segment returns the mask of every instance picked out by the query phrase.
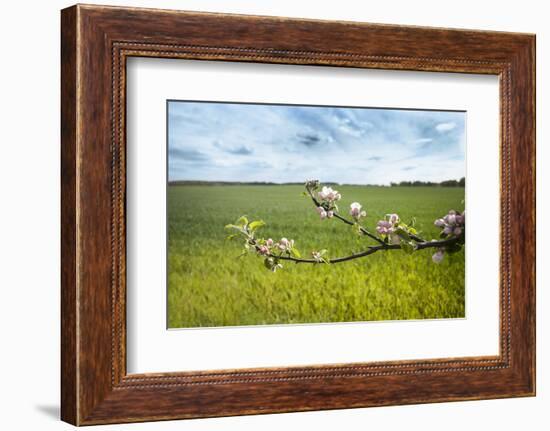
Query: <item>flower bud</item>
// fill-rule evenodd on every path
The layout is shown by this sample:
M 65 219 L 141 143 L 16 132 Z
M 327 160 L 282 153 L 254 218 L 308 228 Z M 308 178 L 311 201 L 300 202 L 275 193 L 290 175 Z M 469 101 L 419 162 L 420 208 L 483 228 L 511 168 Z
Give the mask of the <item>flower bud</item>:
M 261 255 L 268 255 L 269 253 L 269 248 L 265 245 L 260 245 L 258 249 L 258 253 Z
M 437 252 L 433 254 L 432 259 L 434 263 L 439 263 L 443 260 L 444 256 L 444 252 L 441 248 L 436 251 Z
M 393 225 L 399 223 L 399 216 L 396 214 L 388 214 L 388 221 Z
M 434 225 L 438 227 L 444 227 L 445 225 L 445 221 L 442 219 L 437 219 L 436 221 L 435 219 Z
M 350 210 L 349 212 L 352 217 L 356 219 L 358 219 L 361 215 L 361 210 L 362 206 L 361 204 L 357 202 L 353 202 L 350 206 Z

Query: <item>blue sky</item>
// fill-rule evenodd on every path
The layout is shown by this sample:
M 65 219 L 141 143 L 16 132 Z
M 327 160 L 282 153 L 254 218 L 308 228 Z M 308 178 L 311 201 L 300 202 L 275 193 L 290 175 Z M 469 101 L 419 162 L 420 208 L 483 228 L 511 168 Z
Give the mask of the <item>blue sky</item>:
M 466 116 L 464 112 L 325 107 L 170 101 L 168 105 L 168 159 L 169 180 L 301 182 L 312 177 L 327 182 L 358 184 L 388 184 L 392 181 L 414 180 L 435 181 L 465 177 L 465 126 Z

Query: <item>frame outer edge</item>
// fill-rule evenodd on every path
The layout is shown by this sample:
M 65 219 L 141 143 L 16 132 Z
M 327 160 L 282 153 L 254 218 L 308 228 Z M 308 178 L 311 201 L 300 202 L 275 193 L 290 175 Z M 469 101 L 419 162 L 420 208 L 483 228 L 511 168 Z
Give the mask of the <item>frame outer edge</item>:
M 323 379 L 300 386 L 252 382 L 232 382 L 214 389 L 207 385 L 197 385 L 192 388 L 122 388 L 116 375 L 107 379 L 107 364 L 115 368 L 114 353 L 107 353 L 107 332 L 114 328 L 113 321 L 107 322 L 105 314 L 113 304 L 104 286 L 106 257 L 97 258 L 97 244 L 104 248 L 105 238 L 92 241 L 89 234 L 98 228 L 92 223 L 94 214 L 106 215 L 106 206 L 95 210 L 89 202 L 93 185 L 105 186 L 105 158 L 100 153 L 108 148 L 103 141 L 107 132 L 94 130 L 87 121 L 95 121 L 94 114 L 105 121 L 108 108 L 102 93 L 105 89 L 86 79 L 90 74 L 101 83 L 107 78 L 108 65 L 90 61 L 95 50 L 105 58 L 112 41 L 130 31 L 123 27 L 121 32 L 120 22 L 141 15 L 147 9 L 111 8 L 105 21 L 101 7 L 77 5 L 62 11 L 61 43 L 62 47 L 61 142 L 62 239 L 61 256 L 62 266 L 61 307 L 62 311 L 61 420 L 77 425 L 249 414 L 332 409 L 385 405 L 496 398 L 534 394 L 534 262 L 523 263 L 521 267 L 528 272 L 520 295 L 514 295 L 520 306 L 525 303 L 524 320 L 513 338 L 528 351 L 515 356 L 514 374 L 497 372 L 507 378 L 508 392 L 480 378 L 470 390 L 443 397 L 424 398 L 419 395 L 385 401 L 375 400 L 347 401 L 338 397 L 340 392 L 350 400 L 349 381 L 337 383 L 345 386 L 329 385 Z M 521 121 L 520 127 L 530 133 L 522 140 L 525 147 L 523 156 L 512 162 L 532 169 L 527 177 L 518 182 L 527 186 L 520 200 L 534 217 L 534 105 L 534 82 L 527 82 L 518 87 L 526 111 L 533 114 L 531 118 Z M 534 79 L 534 37 L 521 40 L 526 35 L 503 35 L 507 58 L 516 60 L 515 66 L 525 73 L 522 79 Z M 258 407 L 248 400 L 250 391 L 256 391 L 272 396 L 279 396 L 279 405 Z M 290 390 L 314 390 L 316 397 L 297 407 L 287 404 Z M 174 415 L 157 414 L 156 406 L 148 405 L 148 399 L 177 410 Z M 535 218 L 525 224 L 523 232 L 528 236 L 534 234 Z M 523 249 L 530 258 L 535 254 L 533 237 Z M 202 41 L 202 36 L 179 33 L 173 37 Z M 96 283 L 96 274 L 90 273 L 95 267 L 102 270 L 102 283 Z M 411 70 L 424 69 L 424 60 L 421 55 Z M 222 49 L 237 49 L 237 41 Z M 96 164 L 104 171 L 95 172 L 90 166 Z M 368 399 L 369 389 L 363 385 L 362 392 Z M 222 402 L 223 406 L 212 405 L 205 410 L 209 403 Z M 142 19 L 141 26 L 155 25 Z M 221 58 L 215 51 L 208 59 Z M 391 69 L 400 64 L 392 58 Z M 185 413 L 179 410 L 184 404 L 189 407 Z M 232 16 L 229 22 L 245 20 Z M 196 14 L 188 14 L 188 20 L 193 21 Z M 294 19 L 287 19 L 297 24 L 304 22 Z M 522 343 L 518 335 L 527 334 Z M 233 61 L 249 61 L 244 54 L 242 59 Z M 279 19 L 274 17 L 261 17 L 267 20 Z M 472 36 L 461 31 L 462 36 Z M 372 26 L 380 32 L 380 26 Z M 477 63 L 481 69 L 482 59 Z
M 78 317 L 77 235 L 78 192 L 77 181 L 77 170 L 78 72 L 78 6 L 72 6 L 61 11 L 61 173 L 61 328 L 61 396 L 60 419 L 76 426 L 79 422 L 78 357 Z
M 530 365 L 529 375 L 530 379 L 528 392 L 530 396 L 536 396 L 537 385 L 536 384 L 536 372 L 537 368 L 536 355 L 536 348 L 537 344 L 536 337 L 536 245 L 537 238 L 536 233 L 536 162 L 536 60 L 536 35 L 532 35 L 528 40 L 527 57 L 527 64 L 530 69 L 526 80 L 530 90 L 529 98 L 527 102 L 530 106 L 531 112 L 531 121 L 527 126 L 530 132 L 529 139 L 529 144 L 531 148 L 531 156 L 529 161 L 530 167 L 530 173 L 529 177 L 532 181 L 532 189 L 528 198 L 531 202 L 531 220 L 530 233 L 532 237 L 532 253 L 533 253 L 530 271 L 531 278 L 532 283 L 529 287 L 529 295 L 531 311 L 529 322 L 530 328 L 529 332 L 531 345 L 529 350 L 530 356 L 529 367 Z
M 536 230 L 536 179 L 535 164 L 536 160 L 535 111 L 535 74 L 536 68 L 535 35 L 525 36 L 522 44 L 516 49 L 511 62 L 512 87 L 511 94 L 512 103 L 510 132 L 512 141 L 510 179 L 512 191 L 511 214 L 510 222 L 513 228 L 511 250 L 512 315 L 512 342 L 511 361 L 515 375 L 515 380 L 520 396 L 536 396 Z

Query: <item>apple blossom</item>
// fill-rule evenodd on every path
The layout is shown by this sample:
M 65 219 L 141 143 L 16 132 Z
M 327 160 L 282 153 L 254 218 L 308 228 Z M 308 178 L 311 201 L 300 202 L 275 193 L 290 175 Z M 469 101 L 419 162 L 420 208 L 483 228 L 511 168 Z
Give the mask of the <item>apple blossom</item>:
M 396 214 L 387 214 L 388 220 L 391 224 L 395 225 L 395 224 L 399 223 L 400 220 L 398 215 Z
M 323 207 L 320 206 L 316 208 L 316 209 L 319 215 L 321 220 L 326 219 L 328 215 L 326 211 Z
M 323 186 L 322 191 L 318 192 L 318 196 L 320 200 L 327 202 L 331 204 L 335 201 L 339 200 L 341 199 L 341 195 L 338 191 L 334 190 L 330 187 Z
M 441 218 L 434 221 L 434 225 L 438 227 L 443 228 L 442 235 L 449 237 L 450 236 L 460 236 L 464 232 L 465 222 L 465 211 L 461 214 L 453 210 L 450 210 L 447 215 Z
M 259 255 L 267 255 L 271 252 L 270 251 L 267 245 L 262 245 L 257 248 Z
M 432 259 L 434 263 L 439 263 L 443 260 L 444 256 L 444 250 L 443 248 L 439 248 L 436 252 L 436 253 L 433 254 Z
M 349 213 L 356 221 L 360 218 L 362 217 L 366 217 L 366 211 L 362 210 L 361 211 L 362 206 L 359 202 L 354 202 L 350 205 L 350 209 Z
M 313 259 L 320 263 L 321 262 L 323 262 L 323 259 L 321 253 L 316 251 L 313 251 L 312 254 Z
M 283 238 L 277 243 L 277 247 L 282 251 L 289 251 L 293 248 L 294 244 L 294 240 L 288 240 L 287 238 Z
M 283 265 L 279 263 L 278 264 L 278 260 L 272 257 L 269 257 L 264 260 L 264 265 L 273 272 L 276 272 L 276 270 L 283 268 Z
M 379 220 L 377 224 L 376 230 L 379 234 L 384 235 L 388 235 L 393 232 L 393 224 L 386 220 Z
M 385 219 L 378 221 L 377 225 L 376 230 L 379 234 L 388 238 L 391 244 L 400 244 L 400 236 L 396 233 L 399 222 L 399 216 L 396 214 L 387 214 Z
M 305 185 L 306 189 L 311 190 L 316 190 L 319 186 L 319 180 L 312 179 L 310 180 L 306 180 Z

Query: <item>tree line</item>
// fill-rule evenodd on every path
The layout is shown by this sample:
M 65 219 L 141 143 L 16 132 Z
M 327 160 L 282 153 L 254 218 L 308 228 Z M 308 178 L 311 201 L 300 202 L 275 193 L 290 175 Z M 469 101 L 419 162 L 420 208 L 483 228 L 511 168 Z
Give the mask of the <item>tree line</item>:
M 399 186 L 415 187 L 465 187 L 465 177 L 463 177 L 459 180 L 447 180 L 439 182 L 421 181 L 415 180 L 417 181 L 410 181 L 392 182 L 390 183 L 391 187 L 401 187 Z
M 292 185 L 303 185 L 303 182 L 283 182 L 283 183 L 254 181 L 248 182 L 242 181 L 218 181 L 196 180 L 173 180 L 168 182 L 169 186 L 187 185 L 227 186 L 269 186 Z M 447 180 L 439 182 L 421 181 L 411 181 L 391 182 L 389 186 L 394 187 L 465 187 L 465 179 L 464 177 L 459 180 Z M 327 186 L 348 186 L 359 185 L 357 184 L 344 184 L 333 182 L 324 182 L 323 184 Z M 375 184 L 370 184 L 370 186 L 379 187 L 388 187 Z

